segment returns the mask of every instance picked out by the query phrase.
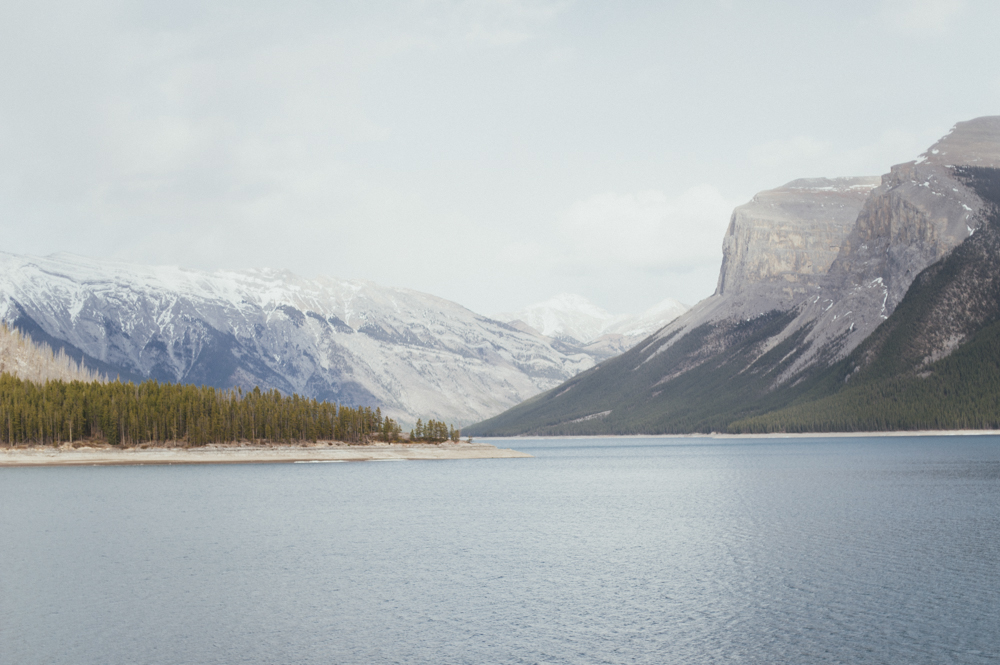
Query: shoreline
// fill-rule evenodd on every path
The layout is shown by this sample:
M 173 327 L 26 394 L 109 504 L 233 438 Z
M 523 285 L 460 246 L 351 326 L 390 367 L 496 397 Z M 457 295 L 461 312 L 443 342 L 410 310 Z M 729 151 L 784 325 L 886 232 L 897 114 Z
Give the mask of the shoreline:
M 323 442 L 317 444 L 297 445 L 238 445 L 212 444 L 195 448 L 155 447 L 139 448 L 34 446 L 21 448 L 0 448 L 0 467 L 69 466 L 111 466 L 197 464 L 309 463 L 485 459 L 531 458 L 529 454 L 484 443 L 394 444 L 349 445 L 341 443 Z
M 1000 430 L 895 430 L 890 431 L 856 432 L 749 433 L 738 434 L 720 433 L 647 434 L 619 435 L 559 435 L 547 436 L 543 435 L 489 436 L 480 435 L 476 438 L 480 440 L 498 441 L 542 439 L 598 439 L 605 438 L 628 439 L 771 439 L 798 438 L 851 438 L 874 437 L 914 437 L 937 436 L 1000 436 Z

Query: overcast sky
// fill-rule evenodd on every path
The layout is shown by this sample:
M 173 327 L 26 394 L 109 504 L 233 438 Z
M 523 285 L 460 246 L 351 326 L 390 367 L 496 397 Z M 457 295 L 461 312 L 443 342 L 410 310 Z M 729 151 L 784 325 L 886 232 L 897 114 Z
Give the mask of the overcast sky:
M 205 269 L 265 267 L 373 281 L 431 292 L 485 314 L 515 309 L 561 292 L 580 293 L 613 312 L 639 311 L 669 296 L 692 304 L 714 291 L 730 211 L 756 193 L 799 177 L 881 174 L 892 164 L 913 159 L 959 120 L 1000 113 L 1000 3 L 990 0 L 592 2 L 511 0 L 382 2 L 40 1 L 5 0 L 0 29 L 0 251 L 42 255 L 59 252 Z

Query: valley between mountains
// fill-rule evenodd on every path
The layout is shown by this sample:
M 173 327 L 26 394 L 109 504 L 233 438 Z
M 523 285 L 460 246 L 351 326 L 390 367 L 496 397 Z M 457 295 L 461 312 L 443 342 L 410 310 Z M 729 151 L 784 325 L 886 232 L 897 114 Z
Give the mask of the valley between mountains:
M 504 321 L 479 315 L 454 302 L 412 290 L 393 288 L 362 280 L 305 279 L 286 271 L 201 271 L 94 260 L 67 254 L 37 257 L 0 254 L 0 320 L 35 341 L 63 354 L 93 373 L 136 383 L 147 380 L 249 390 L 255 387 L 353 406 L 379 407 L 385 415 L 407 425 L 430 418 L 462 426 L 496 414 L 567 379 L 641 340 L 687 309 L 670 300 L 637 317 L 615 316 L 576 296 L 566 295 L 517 315 L 549 322 L 551 336 L 512 316 Z M 63 374 L 20 372 L 24 378 L 59 378 Z M 7 363 L 15 369 L 23 353 Z
M 202 271 L 95 260 L 67 254 L 39 257 L 0 254 L 0 320 L 24 337 L 3 337 L 0 360 L 4 370 L 34 380 L 66 377 L 78 365 L 85 376 L 262 390 L 375 409 L 407 426 L 424 417 L 456 424 L 470 435 L 554 435 L 1000 428 L 1000 115 L 961 122 L 916 160 L 893 166 L 882 176 L 799 179 L 758 194 L 734 211 L 722 242 L 723 258 L 715 294 L 690 307 L 668 298 L 637 316 L 614 315 L 573 294 L 563 294 L 519 311 L 483 316 L 437 296 L 360 280 L 300 277 L 284 270 Z M 50 347 L 58 356 L 26 352 L 28 341 Z

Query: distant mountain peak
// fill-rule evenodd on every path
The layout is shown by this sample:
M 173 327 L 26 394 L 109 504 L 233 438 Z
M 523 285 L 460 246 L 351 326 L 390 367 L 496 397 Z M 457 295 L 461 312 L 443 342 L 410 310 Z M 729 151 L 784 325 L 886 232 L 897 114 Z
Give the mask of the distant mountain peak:
M 498 314 L 493 318 L 510 323 L 519 322 L 545 336 L 565 342 L 581 345 L 600 358 L 620 353 L 668 323 L 689 308 L 673 298 L 665 299 L 638 315 L 613 314 L 594 304 L 582 295 L 562 293 L 544 301 L 530 305 L 519 311 Z M 614 339 L 604 339 L 610 335 Z

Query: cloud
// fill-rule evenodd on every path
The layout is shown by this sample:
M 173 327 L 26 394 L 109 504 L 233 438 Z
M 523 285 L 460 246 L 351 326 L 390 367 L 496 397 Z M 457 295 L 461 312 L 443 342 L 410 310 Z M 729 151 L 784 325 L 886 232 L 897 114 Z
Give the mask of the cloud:
M 639 268 L 682 272 L 707 262 L 717 264 L 721 256 L 721 241 L 733 206 L 713 186 L 701 185 L 690 189 L 675 197 L 653 190 L 625 194 L 604 193 L 573 204 L 558 223 L 559 244 L 564 250 L 563 261 L 572 266 L 603 268 Z
M 880 133 L 874 142 L 845 150 L 833 160 L 840 168 L 842 173 L 850 173 L 875 175 L 887 172 L 891 166 L 915 159 L 940 137 L 945 133 L 946 129 L 932 128 L 917 132 L 901 128 L 893 128 Z
M 468 44 L 498 47 L 518 45 L 539 35 L 546 26 L 571 6 L 572 2 L 564 0 L 436 0 L 428 2 L 420 2 L 415 5 L 415 13 L 421 20 L 417 23 L 427 30 L 428 43 L 438 45 L 458 41 Z
M 885 0 L 882 12 L 883 19 L 893 28 L 904 33 L 916 36 L 936 35 L 947 31 L 955 19 L 959 17 L 965 7 L 965 0 Z
M 808 136 L 798 136 L 788 139 L 769 142 L 755 148 L 752 153 L 753 163 L 759 168 L 759 172 L 768 174 L 768 184 L 775 186 L 798 177 L 879 175 L 888 171 L 890 166 L 914 159 L 946 131 L 947 127 L 929 127 L 920 131 L 901 126 L 882 131 L 866 143 L 851 145 L 844 141 L 837 142 L 824 140 Z
M 519 301 L 511 300 L 508 309 L 521 307 L 532 299 L 542 299 L 561 291 L 585 293 L 611 311 L 639 311 L 669 296 L 692 304 L 711 294 L 716 285 L 722 254 L 722 241 L 734 205 L 713 186 L 702 184 L 673 195 L 657 190 L 600 193 L 575 202 L 553 217 L 550 225 L 513 240 L 498 239 L 497 249 L 483 254 L 510 274 L 517 274 L 523 290 L 534 295 L 522 295 Z
M 755 161 L 764 166 L 772 167 L 776 166 L 795 165 L 810 160 L 814 160 L 824 157 L 830 151 L 830 144 L 808 136 L 798 136 L 790 139 L 769 142 L 762 145 L 754 151 Z

